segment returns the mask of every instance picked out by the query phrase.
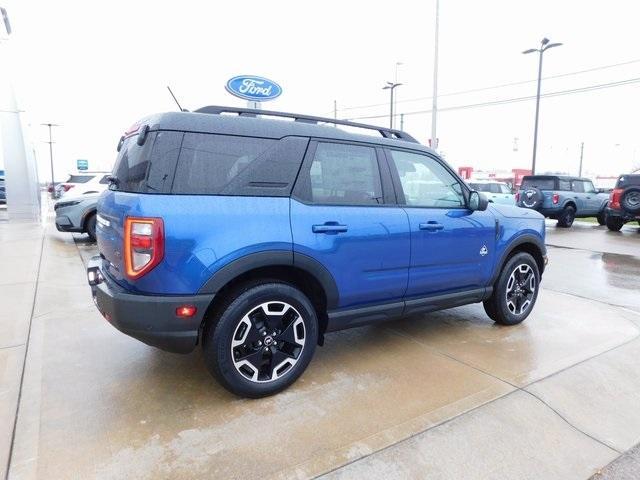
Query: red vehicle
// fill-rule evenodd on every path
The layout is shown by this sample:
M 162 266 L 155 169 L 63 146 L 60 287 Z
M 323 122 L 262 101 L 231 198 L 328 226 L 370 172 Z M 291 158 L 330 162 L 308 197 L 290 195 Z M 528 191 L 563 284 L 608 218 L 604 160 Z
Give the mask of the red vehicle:
M 636 220 L 640 223 L 640 174 L 631 174 L 627 175 L 621 175 L 617 180 L 615 188 L 611 191 L 608 205 L 606 209 L 606 224 L 610 231 L 619 231 L 625 223 Z

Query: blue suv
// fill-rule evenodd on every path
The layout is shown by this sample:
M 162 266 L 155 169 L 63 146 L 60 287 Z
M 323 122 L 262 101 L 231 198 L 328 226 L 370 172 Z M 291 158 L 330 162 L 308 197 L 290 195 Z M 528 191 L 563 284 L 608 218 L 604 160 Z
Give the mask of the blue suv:
M 533 309 L 546 261 L 544 218 L 537 212 L 512 206 L 490 205 L 482 195 L 470 189 L 436 153 L 402 131 L 330 119 L 257 110 L 205 107 L 195 112 L 173 112 L 146 117 L 128 130 L 121 139 L 109 189 L 98 202 L 97 238 L 100 255 L 91 260 L 87 273 L 97 308 L 115 328 L 148 344 L 168 351 L 186 353 L 201 344 L 208 369 L 227 389 L 241 396 L 260 397 L 285 389 L 302 374 L 327 332 L 483 301 L 486 314 L 498 324 L 513 325 L 523 321 Z M 336 126 L 358 128 L 374 135 L 354 134 Z

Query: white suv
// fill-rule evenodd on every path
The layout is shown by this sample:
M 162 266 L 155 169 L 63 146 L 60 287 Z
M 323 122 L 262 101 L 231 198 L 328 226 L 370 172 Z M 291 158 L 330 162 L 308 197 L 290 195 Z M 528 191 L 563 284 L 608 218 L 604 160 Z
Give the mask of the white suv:
M 70 174 L 69 179 L 65 182 L 56 185 L 56 198 L 64 197 L 77 196 L 92 193 L 100 193 L 108 188 L 108 177 L 111 172 L 84 172 L 80 174 Z

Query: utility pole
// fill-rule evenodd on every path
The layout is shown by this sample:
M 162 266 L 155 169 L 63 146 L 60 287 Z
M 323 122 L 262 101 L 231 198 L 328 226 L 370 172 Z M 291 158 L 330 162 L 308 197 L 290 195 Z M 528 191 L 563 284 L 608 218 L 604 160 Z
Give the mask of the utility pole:
M 578 176 L 581 177 L 582 177 L 583 158 L 584 144 L 584 142 L 581 143 L 580 152 L 580 156 L 579 171 Z
M 404 131 L 404 113 L 400 114 L 400 130 L 403 131 Z
M 435 25 L 434 59 L 433 82 L 432 109 L 431 139 L 431 146 L 434 150 L 437 149 L 437 131 L 436 127 L 437 117 L 437 91 L 438 69 L 438 51 L 439 29 L 439 0 L 436 0 Z
M 334 100 L 334 120 L 337 120 L 337 102 L 338 101 Z
M 55 185 L 54 172 L 53 151 L 52 147 L 53 143 L 52 136 L 52 127 L 56 127 L 61 125 L 49 123 L 44 123 L 40 125 L 48 126 L 49 136 L 49 141 L 44 143 L 48 143 L 50 148 L 50 157 L 51 179 L 52 190 L 51 194 L 52 198 L 55 198 Z
M 394 111 L 394 89 L 403 84 L 395 82 L 386 82 L 386 86 L 382 88 L 385 89 L 389 89 L 390 91 L 390 116 L 389 123 L 390 129 L 393 129 Z
M 537 142 L 538 132 L 539 109 L 540 103 L 542 70 L 543 56 L 544 53 L 547 49 L 563 45 L 560 43 L 550 43 L 549 39 L 545 37 L 541 40 L 541 45 L 539 49 L 529 49 L 521 53 L 526 54 L 537 52 L 539 53 L 539 63 L 537 85 L 537 87 L 535 117 L 534 132 L 533 147 L 532 170 L 532 175 L 535 175 L 536 167 Z

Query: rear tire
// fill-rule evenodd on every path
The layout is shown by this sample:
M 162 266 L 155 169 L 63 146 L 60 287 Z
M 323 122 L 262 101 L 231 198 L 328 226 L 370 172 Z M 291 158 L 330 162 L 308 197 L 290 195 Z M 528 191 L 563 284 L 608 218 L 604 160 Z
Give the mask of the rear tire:
M 575 220 L 575 215 L 576 211 L 573 206 L 569 205 L 570 206 L 566 206 L 558 218 L 557 226 L 563 228 L 570 228 Z
M 96 240 L 96 214 L 92 213 L 86 221 L 86 227 L 85 225 L 86 232 L 91 240 L 95 242 Z
M 606 218 L 607 216 L 605 211 L 604 208 L 603 208 L 597 216 L 597 221 L 600 226 L 602 226 L 606 225 Z
M 610 231 L 620 231 L 624 224 L 625 223 L 623 219 L 619 217 L 610 216 L 608 215 L 606 219 L 606 223 L 607 227 Z
M 237 395 L 252 398 L 258 398 L 274 394 L 290 386 L 304 371 L 312 358 L 318 339 L 318 322 L 316 312 L 308 298 L 299 290 L 291 285 L 273 280 L 265 280 L 245 285 L 231 293 L 226 301 L 208 321 L 203 334 L 203 349 L 206 366 L 212 375 L 228 390 Z
M 526 319 L 531 312 L 536 302 L 539 290 L 540 276 L 537 264 L 532 256 L 524 251 L 515 254 L 507 261 L 494 285 L 494 289 L 491 297 L 483 302 L 484 309 L 488 316 L 497 323 L 503 325 L 516 325 Z

